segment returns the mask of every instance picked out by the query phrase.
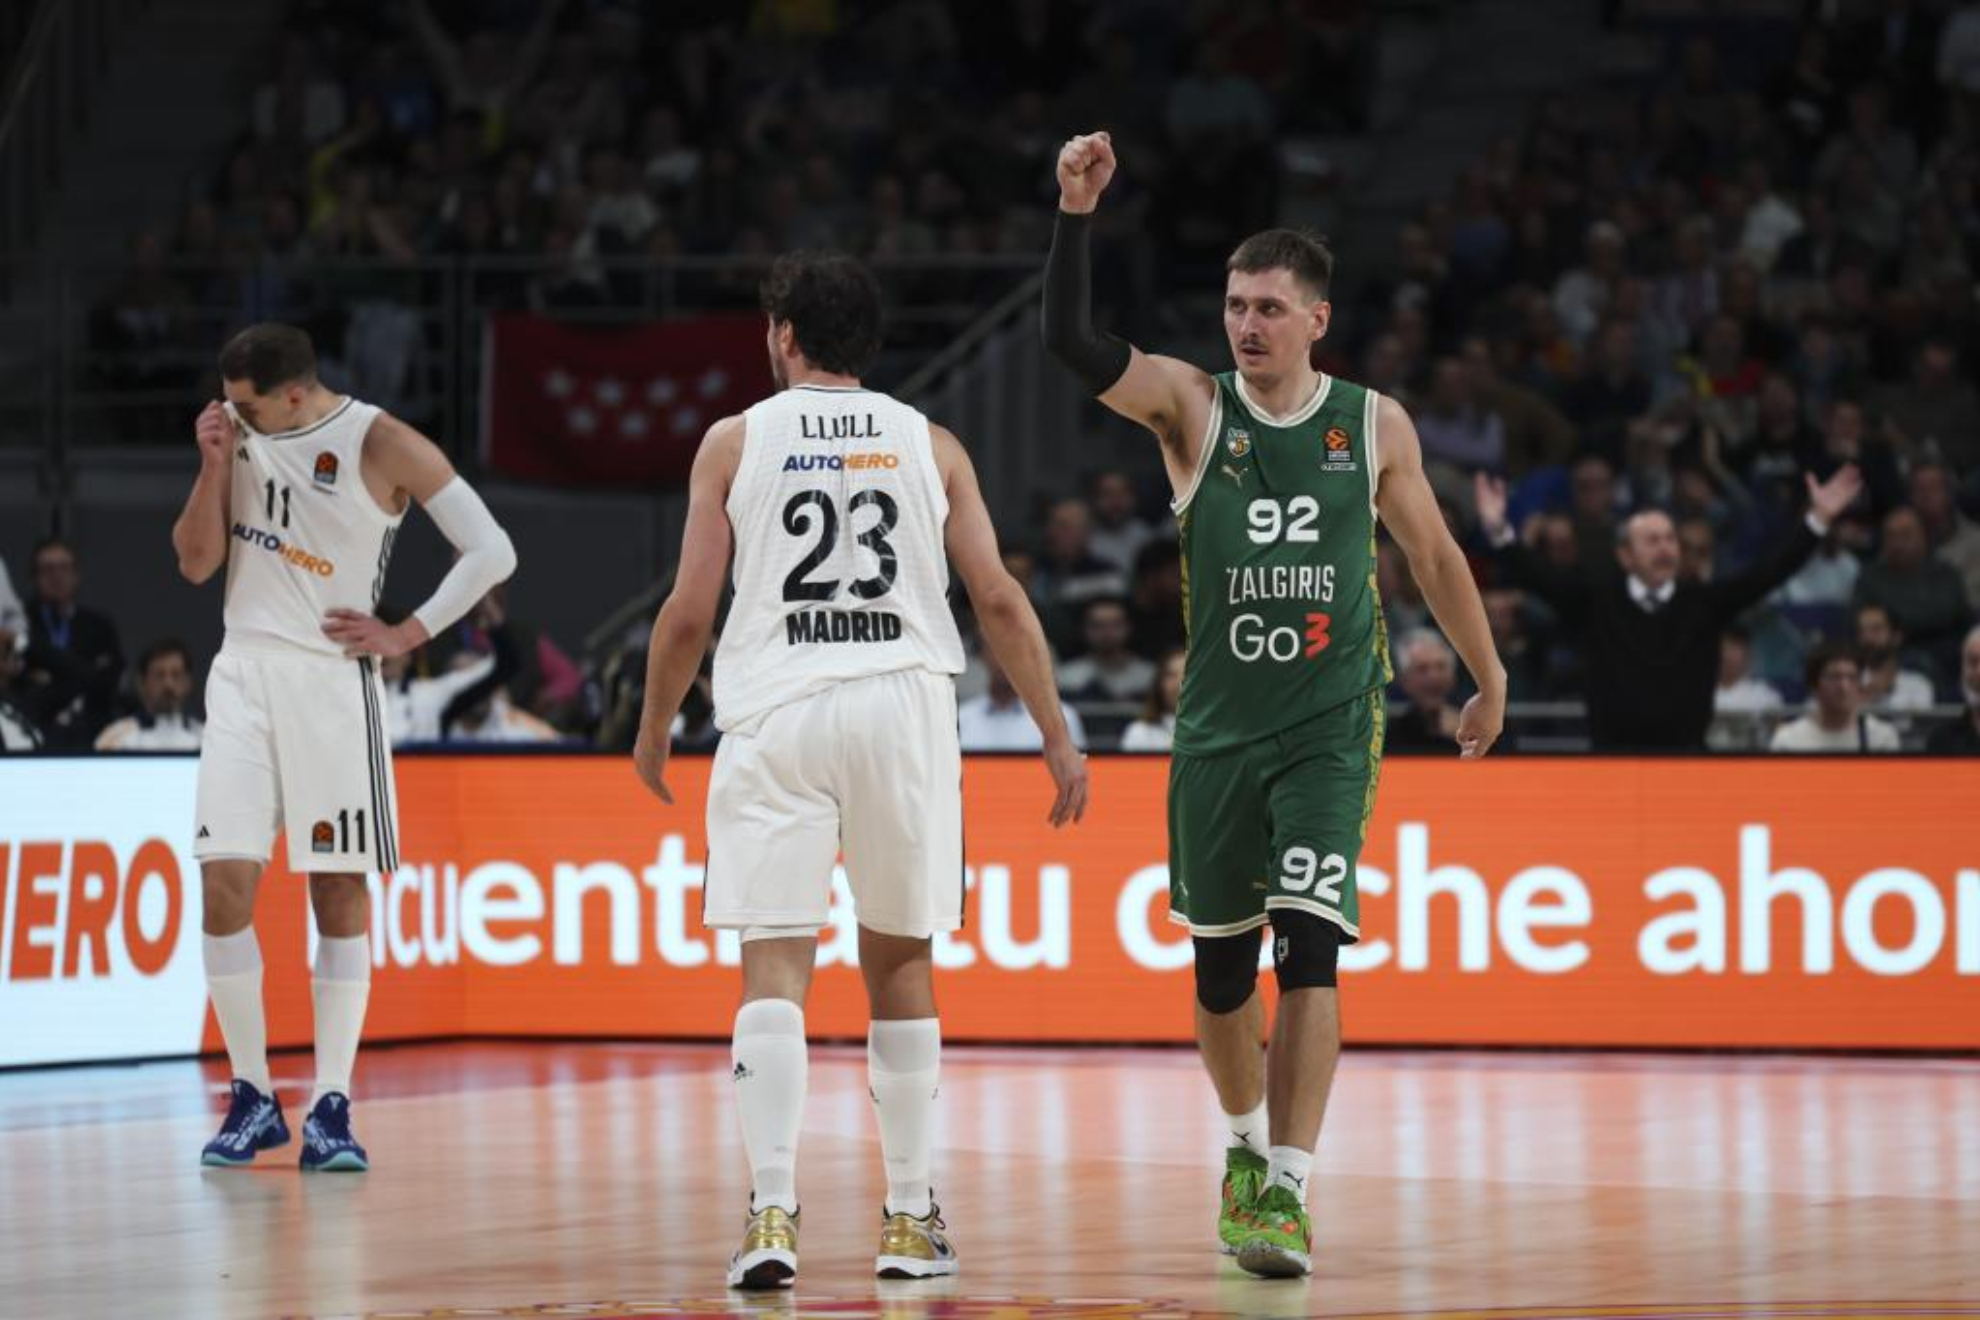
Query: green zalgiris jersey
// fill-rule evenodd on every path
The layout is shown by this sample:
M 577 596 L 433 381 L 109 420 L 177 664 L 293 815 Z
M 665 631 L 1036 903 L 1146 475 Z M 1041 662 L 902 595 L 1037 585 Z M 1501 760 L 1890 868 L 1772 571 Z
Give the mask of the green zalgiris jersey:
M 1272 420 L 1248 404 L 1236 374 L 1219 374 L 1206 445 L 1192 484 L 1177 501 L 1188 648 L 1174 740 L 1175 751 L 1200 755 L 1232 750 L 1312 718 L 1389 682 L 1388 640 L 1375 584 L 1375 393 L 1350 382 L 1323 376 L 1314 399 L 1287 418 Z

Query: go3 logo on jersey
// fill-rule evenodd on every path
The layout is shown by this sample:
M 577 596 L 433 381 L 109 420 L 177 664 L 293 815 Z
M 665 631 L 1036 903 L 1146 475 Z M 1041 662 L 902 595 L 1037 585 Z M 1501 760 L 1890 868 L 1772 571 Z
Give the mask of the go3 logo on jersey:
M 1306 613 L 1304 632 L 1290 625 L 1268 626 L 1262 615 L 1249 613 L 1236 616 L 1232 621 L 1229 634 L 1230 650 L 1236 659 L 1248 663 L 1267 658 L 1277 662 L 1288 662 L 1297 658 L 1316 659 L 1331 643 L 1330 629 L 1332 621 L 1331 614 L 1315 611 Z

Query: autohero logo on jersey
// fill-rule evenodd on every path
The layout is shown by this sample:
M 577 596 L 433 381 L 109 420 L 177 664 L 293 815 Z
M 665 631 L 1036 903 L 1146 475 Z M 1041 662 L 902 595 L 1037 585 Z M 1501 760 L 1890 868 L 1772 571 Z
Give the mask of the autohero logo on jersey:
M 336 570 L 332 562 L 312 554 L 291 543 L 287 543 L 272 531 L 250 527 L 238 522 L 233 525 L 232 534 L 246 543 L 275 554 L 294 567 L 324 578 L 333 577 Z
M 1353 472 L 1358 470 L 1353 454 L 1351 435 L 1344 428 L 1336 426 L 1328 429 L 1324 435 L 1322 453 L 1322 470 L 1329 472 Z
M 782 470 L 788 472 L 884 470 L 893 470 L 899 467 L 898 455 L 882 452 L 862 452 L 842 455 L 834 454 L 795 454 L 787 456 Z
M 1267 660 L 1284 663 L 1298 659 L 1314 660 L 1330 645 L 1331 612 L 1308 609 L 1300 626 L 1269 624 L 1262 614 L 1250 611 L 1235 614 L 1229 628 L 1229 644 L 1233 657 L 1245 663 Z M 1274 564 L 1226 567 L 1227 603 L 1234 607 L 1261 602 L 1294 601 L 1330 606 L 1334 599 L 1335 569 L 1334 565 Z

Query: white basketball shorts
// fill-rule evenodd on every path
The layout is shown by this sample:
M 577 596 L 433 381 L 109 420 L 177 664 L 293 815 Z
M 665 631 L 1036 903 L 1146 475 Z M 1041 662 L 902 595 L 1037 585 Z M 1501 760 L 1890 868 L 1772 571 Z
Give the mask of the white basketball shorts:
M 200 860 L 239 858 L 267 862 L 275 836 L 286 825 L 289 867 L 296 872 L 389 873 L 398 866 L 397 807 L 392 763 L 383 720 L 382 690 L 374 662 L 302 652 L 223 651 L 212 664 L 206 687 L 207 719 L 199 763 L 194 854 Z
M 821 928 L 827 923 L 834 863 L 842 852 L 859 924 L 883 934 L 920 938 L 961 928 L 964 890 L 959 746 L 954 686 L 951 677 L 922 670 L 905 670 L 844 682 L 771 711 L 747 730 L 726 733 L 716 751 L 707 806 L 708 859 L 705 872 L 704 923 L 714 928 Z

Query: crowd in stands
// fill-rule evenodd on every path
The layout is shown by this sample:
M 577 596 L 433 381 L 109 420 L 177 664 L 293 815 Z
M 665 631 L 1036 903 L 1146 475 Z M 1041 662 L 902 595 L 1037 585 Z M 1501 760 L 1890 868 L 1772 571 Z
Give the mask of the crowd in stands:
M 1571 605 L 1582 584 L 1608 583 L 1649 614 L 1669 600 L 1740 598 L 1737 619 L 1706 610 L 1716 651 L 1713 748 L 1980 750 L 1980 280 L 1980 3 L 1880 2 L 1815 6 L 1798 26 L 1667 29 L 1669 55 L 1655 77 L 1538 105 L 1521 135 L 1499 143 L 1400 231 L 1393 261 L 1343 252 L 1343 268 L 1388 266 L 1342 301 L 1321 364 L 1399 398 L 1412 412 L 1447 519 L 1472 557 L 1515 703 L 1584 702 L 1601 639 Z M 673 6 L 362 3 L 318 3 L 253 100 L 251 135 L 175 236 L 139 248 L 221 263 L 294 256 L 507 253 L 541 261 L 511 292 L 544 308 L 616 297 L 596 261 L 616 254 L 761 253 L 826 242 L 869 255 L 1041 250 L 1050 208 L 1049 152 L 1069 126 L 1105 122 L 1139 162 L 1104 209 L 1099 280 L 1115 311 L 1172 284 L 1216 287 L 1231 238 L 1270 218 L 1274 135 L 1356 127 L 1352 75 L 1366 19 L 1296 25 L 1306 49 L 1246 37 L 1276 7 L 1088 3 Z M 1160 747 L 1172 723 L 1182 622 L 1180 563 L 1155 467 L 1104 474 L 1043 507 L 1034 538 L 1005 529 L 1008 564 L 1037 601 L 1059 658 L 1062 691 L 1094 746 Z M 550 642 L 486 617 L 428 648 L 396 682 L 439 682 L 404 713 L 422 739 L 474 730 L 629 747 L 643 659 L 635 646 L 583 671 Z M 26 615 L 0 613 L 0 738 L 23 719 L 54 746 L 93 739 L 117 710 L 126 674 L 114 630 L 68 608 L 59 554 L 37 553 Z M 1382 544 L 1377 567 L 1397 660 L 1391 747 L 1446 747 L 1467 685 L 1394 546 Z M 984 748 L 1022 743 L 1028 722 L 960 609 L 973 660 L 960 685 L 965 727 Z M 1807 534 L 1811 484 L 1857 471 L 1862 493 Z M 1750 607 L 1738 591 L 1804 533 L 1811 545 Z M 677 730 L 683 747 L 713 743 L 705 675 Z M 181 684 L 135 676 L 135 697 L 156 722 Z M 1342 97 L 1296 96 L 1312 69 L 1340 69 Z M 1193 39 L 1214 8 L 1220 40 Z
M 1065 122 L 1107 121 L 1137 167 L 1112 216 L 1126 238 L 1120 265 L 1146 301 L 1156 269 L 1217 268 L 1228 232 L 1273 215 L 1279 136 L 1357 125 L 1369 97 L 1371 16 L 1360 3 L 1153 5 L 1141 0 L 1022 0 L 1012 5 L 957 5 L 928 0 L 653 5 L 562 0 L 292 0 L 283 40 L 245 106 L 245 131 L 220 172 L 192 190 L 174 232 L 137 235 L 127 273 L 93 314 L 93 342 L 104 384 L 129 389 L 191 388 L 216 334 L 194 307 L 239 307 L 241 319 L 299 321 L 365 397 L 396 403 L 410 346 L 424 333 L 415 309 L 444 291 L 412 272 L 422 260 L 472 258 L 467 303 L 571 313 L 654 305 L 640 258 L 724 256 L 763 259 L 795 247 L 838 247 L 876 260 L 1036 254 L 1049 234 L 1052 162 Z M 755 276 L 691 272 L 669 277 L 670 296 L 691 307 L 754 306 Z M 1009 278 L 885 271 L 893 296 L 995 298 Z
M 1522 138 L 1502 142 L 1400 231 L 1394 271 L 1338 316 L 1355 338 L 1325 345 L 1327 366 L 1395 395 L 1411 409 L 1449 521 L 1472 552 L 1515 701 L 1579 700 L 1648 661 L 1610 660 L 1591 674 L 1604 634 L 1559 586 L 1639 590 L 1649 538 L 1673 535 L 1676 599 L 1721 597 L 1786 554 L 1798 564 L 1721 642 L 1715 746 L 1974 744 L 1971 722 L 1927 723 L 1921 709 L 1980 705 L 1973 628 L 1980 613 L 1980 335 L 1975 264 L 1980 255 L 1980 6 L 1883 1 L 1815 8 L 1797 28 L 1667 29 L 1669 57 L 1654 81 L 1540 104 Z M 1806 554 L 1794 555 L 1811 487 L 1851 465 L 1864 488 Z M 1400 555 L 1384 545 L 1382 574 L 1392 630 L 1402 637 L 1428 622 Z M 1437 715 L 1420 694 L 1442 666 L 1420 639 L 1403 665 L 1412 710 Z M 1786 712 L 1806 701 L 1829 742 L 1737 714 Z M 1480 515 L 1478 473 L 1509 483 L 1507 529 Z

